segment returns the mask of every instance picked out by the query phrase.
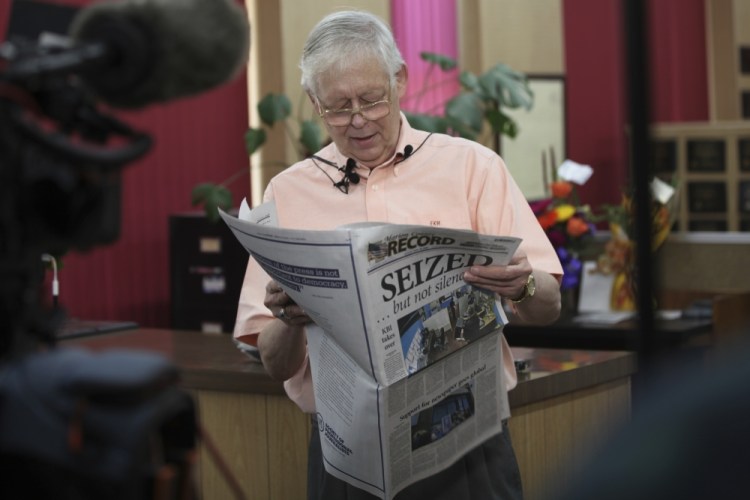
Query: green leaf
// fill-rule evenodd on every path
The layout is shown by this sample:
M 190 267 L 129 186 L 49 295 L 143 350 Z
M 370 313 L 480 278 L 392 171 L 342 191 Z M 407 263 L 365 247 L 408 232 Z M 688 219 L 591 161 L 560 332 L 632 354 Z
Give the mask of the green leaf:
M 479 84 L 478 77 L 474 74 L 468 71 L 462 71 L 459 76 L 459 82 L 463 88 L 469 91 L 474 92 L 480 92 L 481 90 Z
M 533 106 L 533 93 L 529 87 L 527 78 L 522 74 L 514 70 L 503 64 L 498 64 L 479 77 L 479 85 L 484 100 L 491 99 L 506 107 L 513 109 L 522 107 L 528 110 Z
M 488 109 L 485 113 L 485 117 L 489 124 L 491 125 L 493 132 L 513 138 L 517 137 L 518 130 L 517 123 L 509 116 L 496 109 Z
M 475 135 L 480 133 L 482 129 L 483 118 L 482 102 L 474 93 L 462 93 L 453 98 L 446 104 L 445 113 L 453 122 L 462 124 L 462 129 L 458 131 L 463 137 L 467 132 Z
M 273 126 L 276 122 L 285 120 L 291 115 L 291 103 L 286 95 L 280 94 L 269 93 L 257 104 L 257 109 L 262 122 L 269 126 Z
M 437 116 L 418 113 L 414 113 L 404 112 L 410 125 L 414 128 L 428 132 L 443 133 L 448 133 L 448 126 L 447 121 L 445 118 Z
M 447 56 L 430 52 L 421 52 L 420 55 L 421 59 L 432 64 L 436 64 L 444 71 L 449 71 L 457 67 L 457 61 L 454 59 Z
M 475 140 L 479 134 L 479 132 L 470 127 L 464 122 L 458 119 L 450 116 L 446 118 L 447 125 L 450 133 L 471 140 Z
M 193 206 L 203 204 L 205 213 L 209 221 L 216 222 L 220 219 L 218 207 L 226 211 L 232 206 L 232 197 L 231 193 L 226 187 L 211 183 L 203 183 L 198 185 L 192 190 L 191 197 Z
M 266 133 L 264 129 L 256 128 L 249 128 L 245 134 L 245 145 L 247 153 L 251 155 L 266 142 Z
M 321 131 L 317 122 L 313 120 L 303 120 L 300 125 L 300 142 L 306 151 L 305 157 L 309 154 L 313 154 L 321 149 L 322 144 L 321 137 Z

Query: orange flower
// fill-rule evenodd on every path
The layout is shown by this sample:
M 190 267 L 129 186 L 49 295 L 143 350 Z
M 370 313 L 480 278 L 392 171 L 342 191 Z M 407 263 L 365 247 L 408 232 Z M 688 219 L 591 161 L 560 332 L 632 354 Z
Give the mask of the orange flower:
M 590 228 L 588 224 L 580 217 L 575 216 L 570 218 L 567 223 L 566 227 L 566 231 L 570 236 L 575 237 L 579 237 L 588 232 Z
M 565 181 L 554 181 L 550 186 L 553 198 L 563 199 L 567 198 L 571 193 L 573 189 L 572 183 Z
M 537 218 L 541 226 L 545 231 L 554 225 L 557 221 L 557 215 L 554 211 L 550 211 L 539 215 Z

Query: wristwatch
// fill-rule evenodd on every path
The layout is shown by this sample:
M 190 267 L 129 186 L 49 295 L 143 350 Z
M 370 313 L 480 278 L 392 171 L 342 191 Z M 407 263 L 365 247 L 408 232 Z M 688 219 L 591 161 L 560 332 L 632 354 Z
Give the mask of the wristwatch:
M 516 299 L 511 299 L 512 303 L 518 304 L 531 297 L 535 294 L 536 288 L 535 278 L 533 273 L 531 273 L 528 278 L 523 290 L 521 296 Z

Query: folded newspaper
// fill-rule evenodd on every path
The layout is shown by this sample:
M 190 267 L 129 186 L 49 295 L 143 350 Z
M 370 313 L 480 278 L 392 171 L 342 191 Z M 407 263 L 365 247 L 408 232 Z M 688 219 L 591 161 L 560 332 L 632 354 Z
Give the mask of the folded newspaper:
M 237 218 L 221 211 L 221 216 L 255 260 L 315 322 L 306 330 L 324 464 L 328 473 L 386 500 L 411 483 L 445 469 L 470 450 L 502 430 L 501 422 L 509 413 L 503 375 L 500 335 L 507 319 L 495 294 L 466 284 L 462 273 L 472 265 L 507 264 L 521 242 L 518 238 L 481 235 L 474 232 L 427 226 L 369 223 L 350 225 L 327 231 L 277 228 L 274 205 L 266 203 L 250 211 L 245 201 Z

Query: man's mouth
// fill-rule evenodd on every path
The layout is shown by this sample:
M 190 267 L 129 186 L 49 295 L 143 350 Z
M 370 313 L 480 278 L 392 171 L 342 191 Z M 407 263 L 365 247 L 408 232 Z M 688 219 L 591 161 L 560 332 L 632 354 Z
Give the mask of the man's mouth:
M 373 135 L 370 135 L 362 137 L 352 137 L 351 139 L 355 142 L 366 142 L 369 140 L 370 140 L 375 137 L 375 134 L 371 134 Z

